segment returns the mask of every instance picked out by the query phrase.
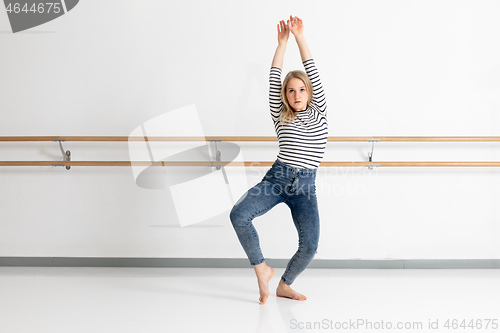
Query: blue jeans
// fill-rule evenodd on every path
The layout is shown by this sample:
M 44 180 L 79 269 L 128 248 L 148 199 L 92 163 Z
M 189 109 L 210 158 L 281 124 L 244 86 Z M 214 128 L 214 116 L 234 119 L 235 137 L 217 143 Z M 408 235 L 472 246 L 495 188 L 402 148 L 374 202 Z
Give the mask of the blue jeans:
M 288 263 L 285 271 L 281 278 L 283 282 L 289 285 L 293 283 L 296 277 L 309 265 L 317 251 L 319 236 L 319 217 L 315 182 L 317 169 L 297 169 L 277 159 L 260 182 L 246 192 L 233 207 L 230 213 L 230 219 L 241 244 L 249 259 L 251 265 L 258 265 L 265 261 L 260 248 L 258 234 L 252 223 L 253 219 L 264 214 L 278 204 L 283 202 L 290 208 L 293 221 L 298 233 L 299 242 L 298 249 Z

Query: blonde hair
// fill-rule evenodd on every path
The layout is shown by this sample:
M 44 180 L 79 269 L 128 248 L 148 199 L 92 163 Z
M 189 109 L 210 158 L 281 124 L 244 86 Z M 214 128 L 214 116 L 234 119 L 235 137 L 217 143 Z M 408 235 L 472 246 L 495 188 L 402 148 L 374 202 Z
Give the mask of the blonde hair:
M 282 85 L 280 97 L 284 104 L 283 108 L 280 115 L 280 122 L 285 125 L 292 123 L 295 119 L 295 111 L 291 106 L 286 96 L 286 91 L 288 82 L 293 78 L 297 78 L 303 81 L 305 85 L 308 96 L 307 107 L 312 99 L 312 84 L 309 78 L 305 72 L 298 70 L 293 71 L 289 72 L 286 76 Z

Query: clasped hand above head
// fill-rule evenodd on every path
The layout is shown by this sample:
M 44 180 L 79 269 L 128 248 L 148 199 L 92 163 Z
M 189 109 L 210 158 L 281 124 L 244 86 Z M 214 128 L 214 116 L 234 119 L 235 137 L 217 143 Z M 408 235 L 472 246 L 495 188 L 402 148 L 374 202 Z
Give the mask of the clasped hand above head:
M 303 34 L 303 23 L 302 19 L 301 19 L 296 16 L 292 17 L 294 16 L 290 15 L 290 19 L 288 20 L 287 21 L 287 25 L 289 29 L 295 37 L 299 36 Z
M 303 20 L 295 16 L 290 15 L 290 17 L 287 21 L 281 20 L 277 26 L 278 30 L 278 43 L 286 43 L 288 40 L 290 31 L 296 37 L 303 35 Z

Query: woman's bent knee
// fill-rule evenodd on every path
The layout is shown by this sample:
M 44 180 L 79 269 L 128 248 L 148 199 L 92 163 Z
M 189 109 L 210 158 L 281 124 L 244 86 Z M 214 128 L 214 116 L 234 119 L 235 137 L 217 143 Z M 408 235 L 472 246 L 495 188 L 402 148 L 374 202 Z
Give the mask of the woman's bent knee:
M 246 223 L 248 222 L 248 217 L 244 210 L 242 210 L 238 205 L 234 205 L 232 209 L 229 216 L 232 223 L 234 227 L 241 226 Z

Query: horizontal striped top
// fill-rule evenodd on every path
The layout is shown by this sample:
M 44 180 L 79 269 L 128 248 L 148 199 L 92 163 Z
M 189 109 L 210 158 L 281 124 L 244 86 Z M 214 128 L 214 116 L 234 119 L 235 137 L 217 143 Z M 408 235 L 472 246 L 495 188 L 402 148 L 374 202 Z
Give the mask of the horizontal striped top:
M 296 168 L 317 168 L 322 160 L 328 137 L 328 129 L 326 103 L 324 92 L 316 66 L 313 59 L 309 59 L 303 62 L 304 68 L 313 85 L 313 93 L 312 100 L 305 111 L 295 111 L 296 118 L 291 124 L 285 125 L 281 124 L 279 119 L 280 113 L 284 108 L 284 104 L 280 97 L 280 91 L 282 86 L 281 77 L 281 69 L 276 67 L 271 67 L 269 81 L 270 85 L 269 92 L 269 101 L 271 114 L 274 124 L 279 143 L 279 153 L 277 159 Z

